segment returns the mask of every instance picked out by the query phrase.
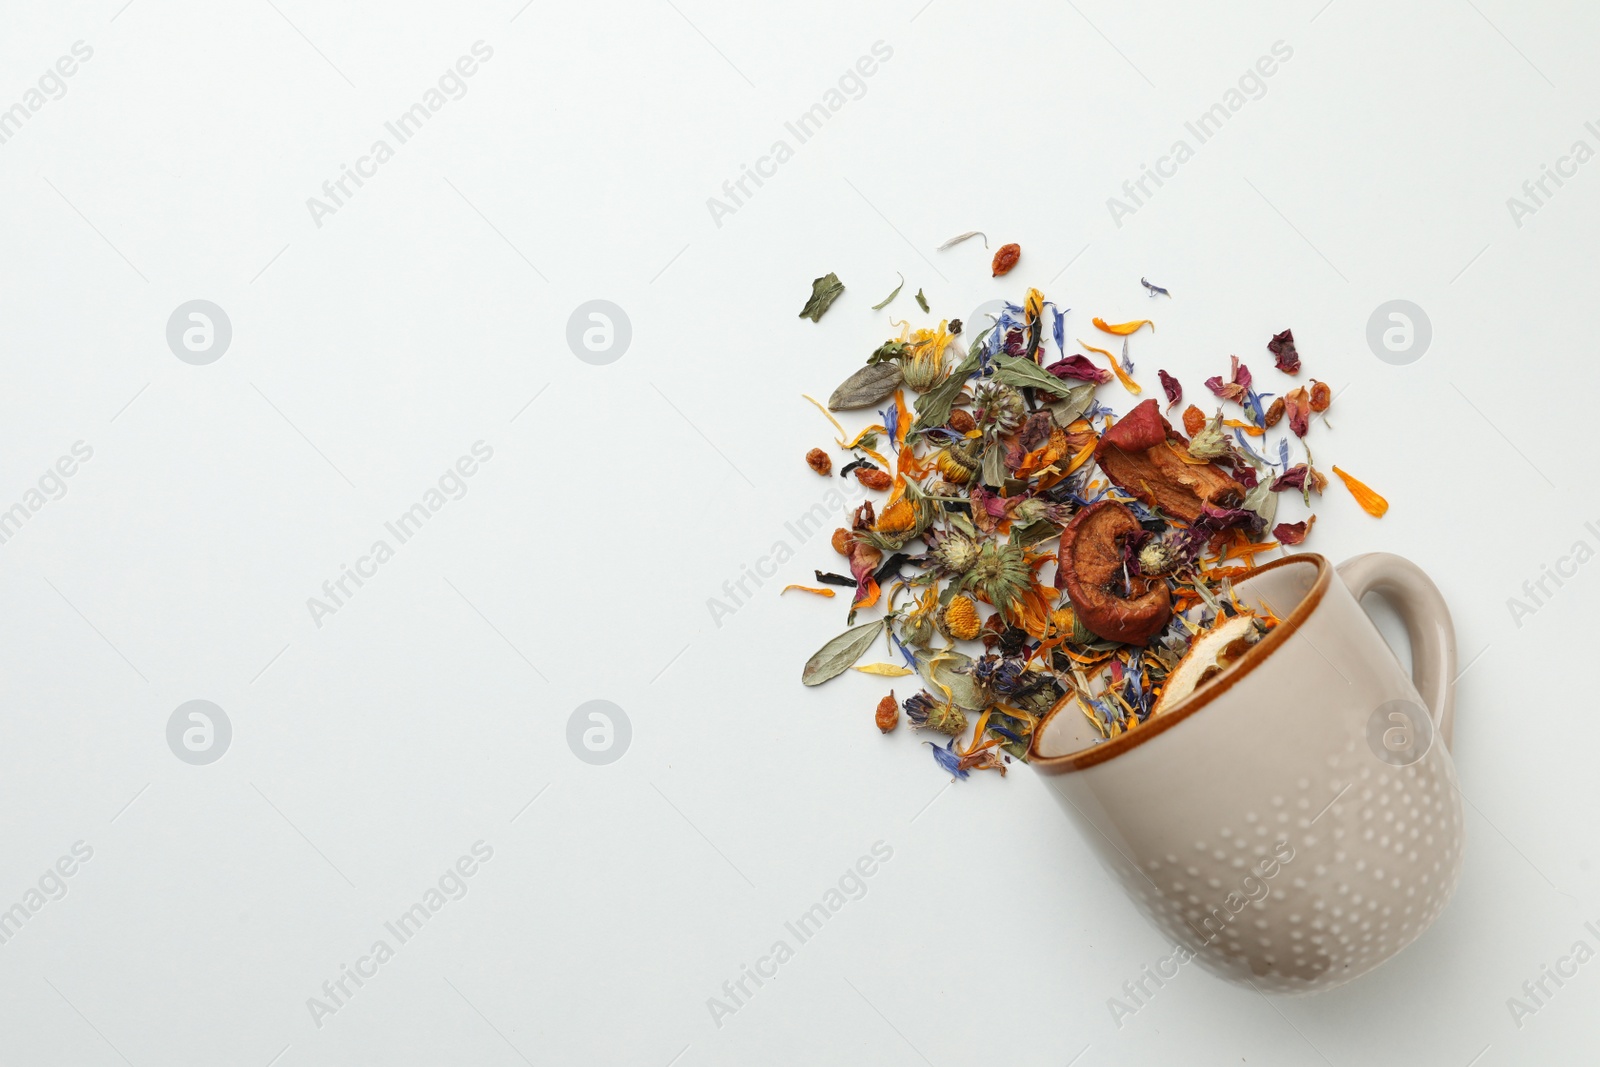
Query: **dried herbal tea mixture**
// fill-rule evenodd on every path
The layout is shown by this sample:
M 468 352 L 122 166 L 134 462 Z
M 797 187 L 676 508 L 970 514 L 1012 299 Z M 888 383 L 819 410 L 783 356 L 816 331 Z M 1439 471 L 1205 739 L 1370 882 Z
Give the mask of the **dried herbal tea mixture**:
M 804 666 L 803 684 L 818 685 L 851 670 L 918 682 L 902 700 L 891 691 L 875 706 L 872 722 L 886 734 L 900 724 L 948 738 L 928 743 L 938 766 L 960 778 L 1022 758 L 1045 715 L 1068 696 L 1104 740 L 1138 729 L 1226 668 L 1280 621 L 1240 603 L 1231 586 L 1262 553 L 1304 543 L 1316 518 L 1277 522 L 1280 497 L 1292 493 L 1306 507 L 1329 486 L 1306 443 L 1313 417 L 1329 410 L 1332 390 L 1315 379 L 1300 385 L 1301 356 L 1287 328 L 1265 342 L 1280 392 L 1266 392 L 1239 356 L 1203 384 L 1212 413 L 1190 403 L 1176 428 L 1168 418 L 1186 396 L 1181 382 L 1164 368 L 1156 371 L 1164 398 L 1137 399 L 1121 414 L 1106 401 L 1141 397 L 1130 346 L 1154 321 L 1089 322 L 1102 347 L 1068 337 L 1068 312 L 1031 289 L 990 323 L 901 323 L 832 393 L 823 413 L 833 425 L 839 473 L 882 495 L 843 517 L 831 540 L 834 561 L 815 570 L 818 585 L 786 587 L 827 597 L 849 590 L 846 630 L 823 645 Z M 844 289 L 832 273 L 816 280 L 802 317 L 819 318 Z M 1369 487 L 1334 466 L 1333 471 L 1364 510 L 1380 518 L 1389 504 Z M 830 453 L 811 447 L 804 460 L 819 476 L 835 477 Z M 878 417 L 852 433 L 832 413 L 865 409 Z M 993 270 L 1010 269 L 1017 245 L 997 252 Z M 1139 279 L 1147 295 L 1171 299 L 1168 290 Z M 888 661 L 858 665 L 875 646 Z

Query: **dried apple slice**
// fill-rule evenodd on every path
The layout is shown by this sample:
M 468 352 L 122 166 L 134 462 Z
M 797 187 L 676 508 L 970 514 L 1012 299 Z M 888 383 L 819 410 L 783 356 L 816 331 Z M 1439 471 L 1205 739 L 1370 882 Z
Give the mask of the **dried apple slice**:
M 1157 402 L 1153 399 L 1141 403 L 1103 435 L 1095 450 L 1095 462 L 1112 482 L 1144 503 L 1188 523 L 1198 520 L 1207 502 L 1219 506 L 1235 505 L 1244 498 L 1245 488 L 1214 463 L 1188 463 L 1167 442 L 1172 441 L 1182 448 L 1182 439 L 1159 412 Z
M 1256 616 L 1246 613 L 1227 618 L 1195 637 L 1188 651 L 1171 673 L 1151 713 L 1158 715 L 1187 697 L 1238 661 L 1260 638 L 1255 626 Z
M 1124 564 L 1123 541 L 1141 531 L 1139 521 L 1124 504 L 1104 500 L 1078 512 L 1062 534 L 1056 585 L 1065 589 L 1079 619 L 1087 629 L 1105 640 L 1142 644 L 1165 627 L 1171 615 L 1170 592 L 1164 580 L 1152 579 L 1131 572 Z

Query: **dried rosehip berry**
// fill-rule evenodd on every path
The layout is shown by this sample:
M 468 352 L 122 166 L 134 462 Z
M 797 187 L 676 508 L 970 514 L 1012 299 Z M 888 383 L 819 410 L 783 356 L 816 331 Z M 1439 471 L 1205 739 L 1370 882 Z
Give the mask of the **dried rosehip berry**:
M 1004 245 L 997 250 L 992 262 L 992 276 L 1000 276 L 1009 272 L 1016 264 L 1020 258 L 1020 246 L 1014 242 Z
M 852 543 L 852 534 L 848 529 L 841 527 L 834 531 L 831 542 L 833 548 L 837 553 L 849 557 Z
M 1282 397 L 1278 397 L 1272 402 L 1264 416 L 1265 425 L 1269 428 L 1273 427 L 1283 418 L 1287 405 Z
M 1313 379 L 1313 383 L 1310 396 L 1310 407 L 1313 412 L 1321 412 L 1326 410 L 1331 403 L 1331 389 L 1327 384 Z
M 812 448 L 806 455 L 806 463 L 818 474 L 824 476 L 830 475 L 832 468 L 831 459 L 827 453 L 819 448 Z
M 858 481 L 869 489 L 880 491 L 889 489 L 893 483 L 893 478 L 885 471 L 858 467 L 854 472 Z
M 891 732 L 897 726 L 899 718 L 899 705 L 892 690 L 891 693 L 882 699 L 877 706 L 875 717 L 875 722 L 878 728 L 884 733 Z
M 971 414 L 963 409 L 957 409 L 951 412 L 946 424 L 948 428 L 958 433 L 966 434 L 976 429 L 976 423 Z
M 1197 407 L 1190 404 L 1183 413 L 1183 424 L 1187 434 L 1192 437 L 1201 431 L 1206 423 L 1205 414 Z

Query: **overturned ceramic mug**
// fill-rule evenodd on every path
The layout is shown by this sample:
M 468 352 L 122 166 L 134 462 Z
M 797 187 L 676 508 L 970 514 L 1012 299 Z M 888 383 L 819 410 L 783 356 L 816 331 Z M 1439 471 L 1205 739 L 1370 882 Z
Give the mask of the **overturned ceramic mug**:
M 1348 982 L 1393 957 L 1431 925 L 1455 891 L 1462 865 L 1463 818 L 1450 751 L 1456 654 L 1450 613 L 1436 587 L 1416 565 L 1387 553 L 1360 555 L 1335 568 L 1320 556 L 1306 552 L 1262 566 L 1234 584 L 1240 603 L 1269 609 L 1282 621 L 1222 674 L 1130 733 L 1104 742 L 1068 696 L 1036 732 L 1029 756 L 1096 851 L 1155 925 L 1215 974 L 1275 992 L 1317 992 Z M 1384 595 L 1405 621 L 1414 662 L 1410 677 L 1358 602 L 1368 591 Z

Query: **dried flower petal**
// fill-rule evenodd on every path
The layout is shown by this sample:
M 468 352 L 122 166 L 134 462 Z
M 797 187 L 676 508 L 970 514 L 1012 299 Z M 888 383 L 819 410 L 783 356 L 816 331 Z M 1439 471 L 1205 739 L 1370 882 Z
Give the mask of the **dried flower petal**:
M 796 584 L 791 584 L 784 587 L 780 594 L 781 595 L 791 590 L 795 590 L 810 593 L 828 598 L 832 598 L 836 595 L 833 589 L 825 587 L 812 587 Z
M 1296 375 L 1302 367 L 1291 330 L 1286 329 L 1272 337 L 1267 346 L 1268 350 L 1274 355 L 1277 368 L 1287 374 Z
M 824 476 L 831 474 L 832 464 L 830 456 L 823 450 L 819 448 L 812 448 L 806 455 L 806 463 L 818 474 Z
M 1273 536 L 1281 545 L 1292 546 L 1303 543 L 1315 522 L 1317 516 L 1313 515 L 1306 520 L 1292 524 L 1284 523 L 1277 525 L 1273 530 Z
M 1020 258 L 1020 245 L 1016 243 L 1007 243 L 997 250 L 992 261 L 992 276 L 997 277 L 1008 273 L 1016 264 Z
M 1375 517 L 1381 517 L 1387 512 L 1389 505 L 1386 499 L 1359 480 L 1348 474 L 1335 465 L 1332 470 L 1343 482 L 1354 498 L 1367 513 Z
M 902 677 L 914 673 L 911 669 L 902 665 L 881 662 L 853 667 L 856 671 L 870 675 L 888 677 Z
M 1168 410 L 1180 403 L 1183 395 L 1183 390 L 1180 382 L 1165 370 L 1158 370 L 1158 375 L 1168 401 Z
M 1303 438 L 1309 430 L 1309 420 L 1311 412 L 1309 395 L 1306 387 L 1300 386 L 1283 396 L 1291 429 L 1298 436 Z
M 1091 320 L 1094 326 L 1106 333 L 1121 336 L 1128 336 L 1147 324 L 1154 330 L 1154 324 L 1152 320 L 1145 319 L 1141 320 L 1134 320 L 1117 324 L 1108 324 L 1102 318 L 1096 317 Z
M 1123 369 L 1115 355 L 1107 350 L 1088 345 L 1080 339 L 1078 343 L 1088 351 L 1106 356 L 1110 360 L 1112 370 L 1123 386 L 1133 395 L 1138 395 L 1142 393 L 1142 389 Z
M 1045 367 L 1045 371 L 1063 380 L 1073 379 L 1101 384 L 1111 381 L 1114 373 L 1095 366 L 1087 357 L 1079 354 L 1064 357 Z

